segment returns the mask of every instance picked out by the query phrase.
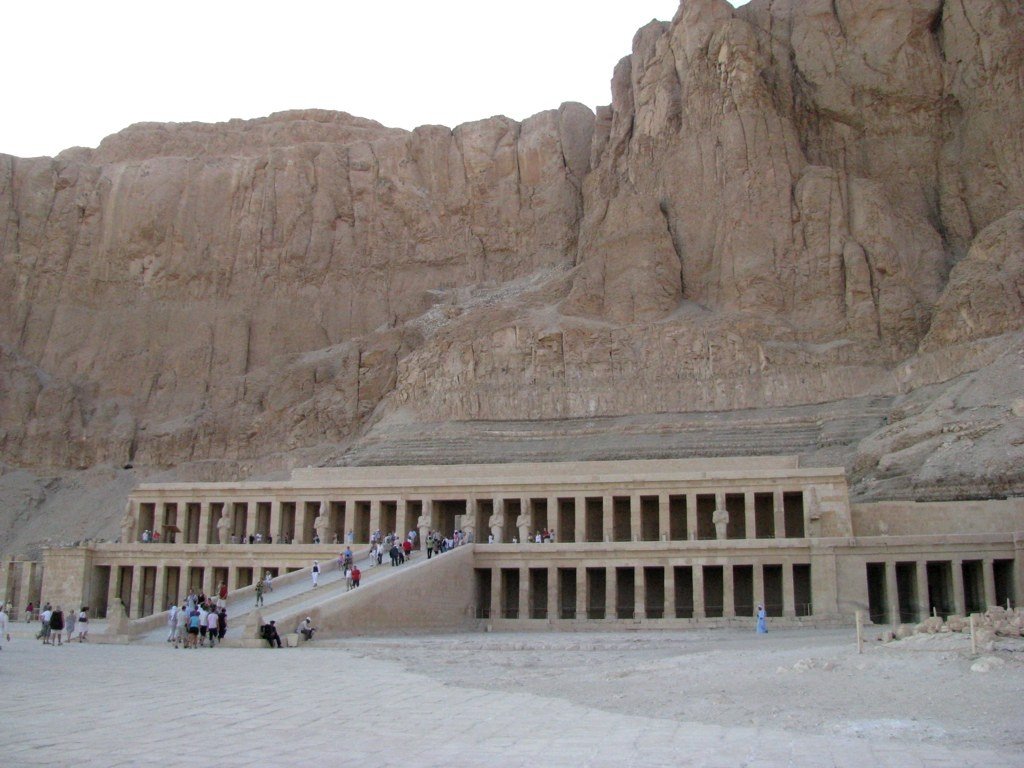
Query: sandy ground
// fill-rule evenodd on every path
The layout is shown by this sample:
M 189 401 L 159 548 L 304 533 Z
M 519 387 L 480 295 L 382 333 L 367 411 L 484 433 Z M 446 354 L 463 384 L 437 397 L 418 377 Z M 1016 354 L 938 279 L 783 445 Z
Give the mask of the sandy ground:
M 762 636 L 740 631 L 485 634 L 316 641 L 294 650 L 216 648 L 183 651 L 164 644 L 43 646 L 32 639 L 33 625 L 15 624 L 15 638 L 0 653 L 0 765 L 89 767 L 302 765 L 419 766 L 641 767 L 820 766 L 957 767 L 1024 766 L 1024 642 L 985 655 L 990 672 L 975 672 L 966 637 L 943 635 L 888 644 L 872 643 L 858 656 L 850 630 L 787 630 Z
M 971 655 L 969 638 L 963 635 L 920 636 L 895 643 L 866 642 L 863 654 L 858 655 L 852 630 L 785 630 L 758 636 L 752 632 L 709 630 L 680 633 L 499 634 L 400 640 L 361 640 L 345 644 L 355 654 L 401 664 L 406 670 L 431 673 L 448 685 L 531 693 L 624 714 L 641 713 L 682 722 L 776 728 L 812 734 L 892 739 L 908 743 L 931 742 L 1019 751 L 1024 765 L 1024 642 L 1005 644 L 1018 650 Z M 990 672 L 971 672 L 971 665 L 980 657 L 998 657 Z

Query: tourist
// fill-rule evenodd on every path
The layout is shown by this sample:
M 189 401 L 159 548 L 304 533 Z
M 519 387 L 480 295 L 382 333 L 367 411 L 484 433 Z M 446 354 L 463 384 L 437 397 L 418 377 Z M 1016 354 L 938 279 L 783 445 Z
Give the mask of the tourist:
M 205 600 L 202 600 L 197 610 L 198 622 L 198 635 L 196 639 L 195 645 L 199 646 L 205 643 L 207 631 L 207 619 L 208 615 L 207 604 Z
M 30 601 L 26 606 L 25 619 L 26 623 L 30 622 L 33 618 L 35 607 L 34 603 Z
M 350 544 L 354 543 L 354 537 L 353 532 L 351 529 L 347 532 L 346 537 L 346 543 Z
M 219 629 L 219 613 L 215 610 L 211 610 L 207 615 L 207 638 L 209 642 L 209 647 L 213 648 L 218 637 Z
M 66 642 L 70 643 L 75 630 L 76 620 L 76 615 L 74 611 L 69 611 L 65 621 Z
M 273 592 L 272 577 L 270 571 L 266 571 L 264 575 L 264 588 L 267 593 Z
M 304 637 L 305 641 L 309 641 L 313 639 L 313 635 L 317 630 L 317 628 L 313 627 L 311 621 L 311 617 L 307 617 L 301 621 L 296 629 L 296 633 Z
M 226 600 L 228 593 L 228 589 L 226 584 L 222 581 L 219 587 L 218 594 L 217 607 L 221 608 L 226 606 Z
M 187 649 L 197 647 L 199 638 L 200 628 L 200 613 L 198 607 L 190 611 L 188 618 L 188 634 L 187 641 L 184 647 Z
M 39 615 L 40 625 L 40 632 L 36 637 L 42 639 L 43 644 L 50 644 L 50 639 L 51 629 L 50 622 L 52 611 L 48 603 L 43 606 L 43 608 Z
M 264 593 L 265 589 L 263 580 L 258 580 L 255 586 L 256 600 L 255 607 L 261 607 L 264 603 Z
M 0 639 L 6 638 L 6 642 L 10 642 L 11 638 L 9 631 L 9 617 L 5 606 L 0 609 Z
M 266 640 L 271 648 L 277 647 L 278 648 L 282 648 L 281 640 L 277 630 L 275 621 L 273 620 L 261 627 L 261 636 Z
M 350 591 L 353 587 L 352 568 L 345 568 L 344 573 L 346 584 L 346 591 Z
M 412 542 L 407 538 L 402 544 L 403 554 L 405 558 L 411 558 L 412 550 Z
M 77 620 L 78 634 L 78 640 L 80 643 L 86 641 L 89 627 L 88 622 L 89 621 L 88 614 L 89 606 L 83 606 L 78 614 Z
M 356 565 L 351 572 L 351 576 L 354 588 L 358 588 L 360 584 L 361 572 Z
M 756 612 L 757 619 L 756 630 L 758 634 L 763 634 L 767 633 L 766 618 L 766 612 L 763 605 L 759 604 L 757 607 L 757 614 Z
M 433 533 L 432 531 L 428 533 L 426 540 L 427 560 L 431 559 L 433 553 L 434 545 L 434 540 Z
M 318 585 L 318 582 L 320 573 L 320 569 L 318 561 L 314 560 L 311 571 L 312 585 L 315 589 Z
M 173 602 L 169 607 L 167 620 L 168 630 L 167 642 L 173 642 L 176 633 L 177 625 L 177 620 L 178 608 Z
M 490 544 L 494 544 L 495 542 L 495 538 L 493 533 L 489 533 L 488 535 L 488 539 L 487 543 Z
M 59 605 L 51 613 L 49 623 L 50 624 L 51 636 L 55 636 L 57 646 L 62 645 L 62 633 L 65 627 L 63 612 Z M 51 645 L 53 644 L 51 639 Z
M 221 608 L 218 612 L 218 620 L 217 635 L 218 641 L 223 641 L 224 636 L 226 635 L 227 627 L 227 621 L 226 608 Z
M 188 632 L 189 612 L 185 603 L 176 611 L 175 624 L 173 631 L 173 647 L 177 650 L 180 642 L 184 647 L 188 641 Z

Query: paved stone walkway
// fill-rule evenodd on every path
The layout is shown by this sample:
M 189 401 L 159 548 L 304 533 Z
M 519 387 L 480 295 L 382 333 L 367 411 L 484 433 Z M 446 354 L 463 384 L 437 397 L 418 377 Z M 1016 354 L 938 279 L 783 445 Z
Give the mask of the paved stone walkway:
M 342 649 L 309 647 L 295 650 L 198 649 L 193 652 L 150 646 L 82 645 L 47 647 L 28 639 L 26 629 L 0 652 L 0 763 L 7 768 L 26 766 L 293 766 L 304 764 L 370 766 L 568 766 L 701 766 L 712 767 L 760 766 L 913 767 L 1024 766 L 1024 755 L 1004 751 L 958 749 L 944 746 L 804 735 L 779 730 L 688 724 L 645 716 L 624 716 L 532 694 L 468 689 L 444 684 L 444 661 L 441 657 L 429 676 L 409 673 L 388 662 L 357 657 Z M 651 680 L 651 696 L 682 695 L 660 690 Z

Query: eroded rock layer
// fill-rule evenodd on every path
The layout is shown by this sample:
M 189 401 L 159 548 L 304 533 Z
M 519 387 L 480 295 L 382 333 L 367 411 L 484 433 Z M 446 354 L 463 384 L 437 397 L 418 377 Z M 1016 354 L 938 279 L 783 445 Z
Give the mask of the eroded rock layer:
M 118 466 L 223 479 L 308 463 L 363 460 L 386 444 L 388 460 L 400 461 L 419 424 L 552 420 L 568 452 L 582 419 L 603 419 L 602 456 L 629 452 L 636 441 L 613 445 L 619 418 L 638 425 L 651 455 L 685 449 L 668 424 L 686 431 L 697 414 L 757 409 L 751 430 L 786 441 L 794 407 L 841 412 L 825 450 L 797 446 L 807 461 L 843 461 L 855 475 L 855 493 L 871 498 L 984 496 L 1024 492 L 1024 335 L 1024 7 L 1015 0 L 756 0 L 737 10 L 721 0 L 684 0 L 672 22 L 653 22 L 636 33 L 632 52 L 614 68 L 611 104 L 596 111 L 571 103 L 519 123 L 499 116 L 451 129 L 429 125 L 408 133 L 340 113 L 307 111 L 223 124 L 135 124 L 94 149 L 71 149 L 54 158 L 0 158 L 0 448 L 4 462 L 23 469 L 0 478 L 14 498 L 3 539 L 17 542 L 25 508 L 46 509 L 48 481 L 26 482 L 25 471 L 69 481 L 69 471 Z M 858 401 L 876 404 L 856 418 Z

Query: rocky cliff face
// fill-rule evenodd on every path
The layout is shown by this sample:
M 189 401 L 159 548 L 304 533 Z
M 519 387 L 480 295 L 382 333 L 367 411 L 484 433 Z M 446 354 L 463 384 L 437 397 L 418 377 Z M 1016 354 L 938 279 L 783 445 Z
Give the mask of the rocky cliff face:
M 684 0 L 672 22 L 653 22 L 636 33 L 632 53 L 614 68 L 611 105 L 596 112 L 571 103 L 519 123 L 498 117 L 466 125 L 401 131 L 339 113 L 300 112 L 217 125 L 137 125 L 105 140 L 97 150 L 73 149 L 53 159 L 0 158 L 0 447 L 5 462 L 30 468 L 82 468 L 125 464 L 226 477 L 336 457 L 361 436 L 377 439 L 398 423 L 483 419 L 560 419 L 797 406 L 867 396 L 895 398 L 889 426 L 844 456 L 864 495 L 973 495 L 1024 491 L 1020 354 L 1024 316 L 1024 10 L 1016 0 L 756 0 L 737 10 L 721 0 Z M 950 447 L 949 435 L 978 435 L 970 462 Z

